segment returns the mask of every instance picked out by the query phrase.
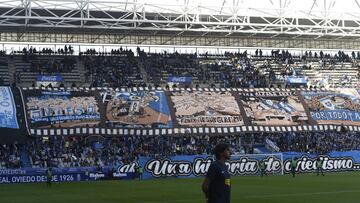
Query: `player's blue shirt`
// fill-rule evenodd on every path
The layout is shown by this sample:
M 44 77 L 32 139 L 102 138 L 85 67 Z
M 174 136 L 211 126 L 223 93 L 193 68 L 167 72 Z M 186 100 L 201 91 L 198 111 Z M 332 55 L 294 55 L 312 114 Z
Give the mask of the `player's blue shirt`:
M 210 181 L 209 190 L 209 203 L 230 203 L 230 188 L 231 190 L 230 174 L 228 173 L 228 169 L 226 165 L 218 161 L 214 161 L 210 166 L 206 176 Z

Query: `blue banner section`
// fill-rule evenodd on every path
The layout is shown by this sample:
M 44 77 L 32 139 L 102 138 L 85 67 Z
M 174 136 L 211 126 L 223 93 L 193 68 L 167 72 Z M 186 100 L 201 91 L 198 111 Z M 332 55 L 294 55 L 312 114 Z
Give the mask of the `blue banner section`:
M 191 83 L 192 81 L 192 77 L 177 77 L 172 76 L 168 77 L 168 82 L 177 83 Z
M 39 82 L 62 82 L 63 80 L 62 76 L 60 75 L 38 75 L 36 80 Z
M 194 156 L 174 156 L 167 158 L 161 159 L 146 157 L 139 157 L 139 166 L 143 168 L 144 170 L 143 178 L 146 179 L 152 178 L 167 177 L 192 177 L 201 176 L 205 174 L 212 161 L 212 156 L 202 155 L 198 155 Z M 176 166 L 178 166 L 178 172 Z
M 320 155 L 292 152 L 288 152 L 280 154 L 266 155 L 258 155 L 254 154 L 250 155 L 242 155 L 234 156 L 226 164 L 231 175 L 255 175 L 259 173 L 259 165 L 260 161 L 264 162 L 268 173 L 278 174 L 291 172 L 291 161 L 294 157 L 297 162 L 296 171 L 299 173 L 307 173 L 316 172 L 317 168 L 316 162 L 319 157 L 323 162 L 322 167 L 324 171 L 329 172 L 356 171 L 360 169 L 360 151 L 350 151 L 346 152 L 334 152 L 324 155 Z M 163 177 L 180 177 L 184 178 L 204 176 L 213 160 L 213 156 L 203 155 L 197 155 L 195 156 L 176 156 L 165 158 L 161 158 L 139 157 L 139 164 L 144 169 L 143 179 L 147 179 Z
M 17 121 L 16 112 L 16 106 L 14 100 L 14 98 L 10 87 L 0 87 L 0 128 L 8 128 L 19 129 L 19 126 Z
M 304 173 L 315 172 L 317 168 L 316 167 L 316 160 L 319 156 L 323 161 L 322 167 L 324 171 L 333 172 L 351 171 L 355 171 L 360 170 L 360 151 L 353 150 L 355 151 L 350 151 L 344 152 L 334 151 L 326 155 L 317 156 L 313 154 L 307 154 L 303 153 L 291 152 L 283 153 L 284 163 L 284 172 L 289 173 L 291 169 L 290 167 L 291 163 L 291 159 L 295 157 L 297 161 L 296 171 Z
M 359 110 L 360 102 L 360 95 L 357 90 L 353 89 L 337 89 L 333 91 L 321 92 L 317 92 L 313 91 L 307 92 L 305 91 L 301 93 L 313 119 L 319 124 L 342 124 L 359 125 L 360 119 L 360 108 Z
M 311 115 L 314 120 L 330 120 L 343 121 L 347 121 L 360 122 L 360 112 L 351 111 L 341 110 L 322 110 L 324 111 L 314 112 L 310 112 Z
M 112 168 L 106 167 L 100 170 L 95 167 L 80 167 L 78 168 L 55 168 L 51 171 L 53 171 L 52 182 L 66 182 L 83 181 L 106 180 L 113 180 L 134 179 L 136 174 L 132 171 L 123 171 L 120 166 L 116 171 Z M 0 170 L 0 184 L 21 183 L 39 183 L 47 181 L 46 168 L 27 168 L 23 169 L 6 169 Z
M 166 177 L 187 178 L 204 176 L 213 160 L 213 156 L 203 155 L 195 155 L 191 156 L 175 156 L 164 158 L 139 157 L 139 163 L 132 163 L 115 167 L 104 167 L 100 169 L 95 167 L 61 168 L 53 168 L 52 182 L 63 182 L 105 180 L 114 180 L 133 179 L 137 178 L 146 179 Z M 360 171 L 360 151 L 351 151 L 343 152 L 335 151 L 328 154 L 321 155 L 293 152 L 289 152 L 265 155 L 261 154 L 241 155 L 233 156 L 226 164 L 228 168 L 229 172 L 232 176 L 241 175 L 255 175 L 259 174 L 259 162 L 264 162 L 266 172 L 274 174 L 291 173 L 291 161 L 294 157 L 297 163 L 295 171 L 298 173 L 312 173 L 317 171 L 317 159 L 322 160 L 322 169 L 326 172 Z M 47 168 L 26 168 L 24 169 L 6 169 L 0 170 L 0 184 L 19 183 L 39 183 L 47 181 L 46 172 Z M 142 175 L 135 173 L 137 166 L 144 169 Z
M 287 79 L 287 83 L 290 84 L 306 84 L 307 82 L 307 78 L 305 77 L 293 76 L 289 76 Z

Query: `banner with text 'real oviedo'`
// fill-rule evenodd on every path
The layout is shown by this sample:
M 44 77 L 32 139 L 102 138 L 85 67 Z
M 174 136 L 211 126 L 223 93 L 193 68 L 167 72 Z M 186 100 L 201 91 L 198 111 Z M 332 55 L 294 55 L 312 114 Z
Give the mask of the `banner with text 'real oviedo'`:
M 286 153 L 283 153 L 283 164 L 281 164 L 281 158 L 280 154 L 270 156 L 260 155 L 249 155 L 237 156 L 226 163 L 230 174 L 234 176 L 239 175 L 255 175 L 260 173 L 259 164 L 260 161 L 265 161 L 266 169 L 266 173 L 277 174 L 281 174 L 282 168 L 285 174 L 291 172 L 290 164 L 293 157 L 297 157 L 297 164 L 296 171 L 299 173 L 307 173 L 316 172 L 316 164 L 317 156 L 312 154 L 290 152 Z M 213 160 L 213 156 L 201 155 L 194 156 L 174 156 L 166 158 L 160 158 L 140 157 L 139 164 L 144 170 L 143 178 L 147 179 L 165 177 L 178 177 L 187 178 L 204 176 Z M 319 156 L 323 161 L 323 168 L 325 172 L 336 172 L 355 171 L 360 170 L 360 151 L 350 151 L 348 152 L 332 152 L 328 154 Z
M 134 169 L 137 163 L 133 163 L 128 165 L 118 166 L 117 168 L 111 167 L 104 167 L 100 170 L 95 167 L 88 167 L 66 168 L 53 168 L 52 182 L 65 182 L 86 181 L 109 180 L 116 180 L 135 179 Z M 0 169 L 0 184 L 32 183 L 42 183 L 47 181 L 47 168 L 23 168 L 21 169 Z

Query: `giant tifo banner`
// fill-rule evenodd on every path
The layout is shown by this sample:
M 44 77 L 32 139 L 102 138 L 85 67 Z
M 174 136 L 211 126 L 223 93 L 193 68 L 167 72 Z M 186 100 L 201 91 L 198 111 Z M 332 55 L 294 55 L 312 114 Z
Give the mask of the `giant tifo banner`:
M 177 92 L 171 92 L 170 97 L 175 113 L 176 120 L 178 125 L 183 126 L 191 127 L 206 126 L 240 126 L 244 124 L 243 118 L 241 114 L 239 106 L 231 92 L 223 92 L 187 91 L 179 91 Z
M 338 130 L 342 124 L 350 131 L 360 131 L 360 93 L 354 89 L 277 89 L 271 88 L 249 89 L 212 88 L 208 89 L 196 88 L 171 88 L 167 90 L 159 88 L 138 88 L 128 89 L 94 88 L 60 89 L 23 88 L 21 92 L 27 120 L 27 126 L 31 135 L 42 136 L 50 134 L 48 128 L 57 126 L 56 135 L 94 134 L 109 135 L 182 135 L 186 133 L 191 134 L 229 134 L 245 132 L 294 131 L 315 131 Z M 10 89 L 1 88 L 0 127 L 17 128 L 15 110 Z
M 299 97 L 295 91 L 274 91 L 272 92 L 266 91 L 244 92 L 239 93 L 241 97 L 241 101 L 247 117 L 252 125 L 270 125 L 274 126 L 285 125 L 296 125 L 307 124 L 309 119 Z
M 14 101 L 14 98 L 10 87 L 0 87 L 0 128 L 9 128 L 18 129 L 19 127 L 17 120 L 16 113 L 16 105 Z
M 326 172 L 360 171 L 360 151 L 349 151 L 347 152 L 334 152 L 324 155 L 317 156 L 313 154 L 299 153 L 293 152 L 283 153 L 283 164 L 281 164 L 281 155 L 275 155 L 268 156 L 262 155 L 244 155 L 233 158 L 229 161 L 226 164 L 231 175 L 255 175 L 260 173 L 259 164 L 260 161 L 265 161 L 266 172 L 270 174 L 281 174 L 282 170 L 285 174 L 291 172 L 291 159 L 295 156 L 297 161 L 296 172 L 301 173 L 307 173 L 316 172 L 316 161 L 319 156 L 323 161 L 322 169 Z M 147 179 L 165 177 L 182 177 L 186 178 L 204 176 L 213 160 L 213 156 L 201 155 L 195 156 L 174 156 L 166 158 L 160 158 L 140 157 L 139 164 L 144 170 L 143 178 Z
M 140 127 L 159 128 L 168 128 L 172 127 L 172 121 L 169 108 L 166 97 L 164 91 L 139 91 L 135 92 L 117 91 L 110 89 L 100 92 L 102 100 L 105 106 L 105 110 L 106 122 L 110 127 L 129 127 L 136 128 Z
M 38 90 L 25 91 L 24 105 L 30 126 L 41 127 L 47 128 L 51 126 L 62 127 L 89 126 L 100 124 L 100 111 L 98 102 L 93 91 L 70 91 L 66 90 L 62 91 Z
M 307 106 L 313 119 L 319 124 L 337 124 L 356 125 L 360 125 L 360 96 L 358 91 L 354 89 L 336 89 L 338 90 L 324 92 L 306 91 L 301 92 L 302 97 L 303 96 Z

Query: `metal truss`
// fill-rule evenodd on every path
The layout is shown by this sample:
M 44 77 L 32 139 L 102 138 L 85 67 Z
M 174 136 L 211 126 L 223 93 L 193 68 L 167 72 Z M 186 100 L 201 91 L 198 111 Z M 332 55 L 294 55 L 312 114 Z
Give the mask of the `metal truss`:
M 101 33 L 97 34 L 87 34 L 81 33 L 77 34 L 65 33 L 29 32 L 0 32 L 0 44 L 15 44 L 40 44 L 46 44 L 50 45 L 55 44 L 63 44 L 83 45 L 87 44 L 112 46 L 121 45 L 150 46 L 159 45 L 157 46 L 178 47 L 210 47 L 249 48 L 253 47 L 272 48 L 307 49 L 324 50 L 328 49 L 343 50 L 360 50 L 360 41 L 347 39 L 337 40 L 320 39 L 284 38 L 264 38 L 254 37 L 248 38 L 212 36 L 185 36 L 181 35 L 177 36 L 141 35 L 129 34 L 105 34 Z
M 169 5 L 158 4 L 147 1 L 142 2 L 137 0 L 130 1 L 102 0 L 0 0 L 0 30 L 15 31 L 21 34 L 35 30 L 39 32 L 45 32 L 49 31 L 61 33 L 93 31 L 105 36 L 110 33 L 119 32 L 123 34 L 125 39 L 128 35 L 154 36 L 160 35 L 173 37 L 167 41 L 173 42 L 173 38 L 185 36 L 201 37 L 210 36 L 209 38 L 219 37 L 232 38 L 247 38 L 292 39 L 303 38 L 337 40 L 360 38 L 360 13 L 349 12 L 345 11 L 340 12 L 334 11 L 335 0 L 313 0 L 310 8 L 306 10 L 296 9 L 290 6 L 296 0 L 270 0 L 266 2 L 273 7 L 262 9 L 245 6 L 246 2 L 238 0 L 230 1 L 222 0 L 220 6 L 202 5 L 199 0 L 184 0 L 182 5 L 173 4 Z M 357 0 L 352 0 L 353 6 L 359 9 L 360 5 Z

